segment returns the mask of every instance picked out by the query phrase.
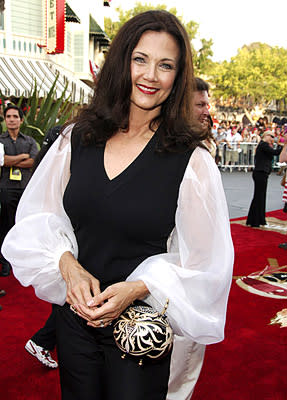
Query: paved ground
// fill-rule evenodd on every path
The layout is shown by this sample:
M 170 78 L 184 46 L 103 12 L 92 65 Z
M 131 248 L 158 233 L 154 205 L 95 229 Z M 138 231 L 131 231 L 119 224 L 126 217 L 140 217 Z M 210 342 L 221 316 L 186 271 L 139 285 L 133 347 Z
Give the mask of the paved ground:
M 229 210 L 230 218 L 233 218 L 247 216 L 249 208 L 253 195 L 253 188 L 252 172 L 243 172 L 233 171 L 232 173 L 228 172 L 221 172 L 222 179 Z M 280 184 L 281 176 L 276 175 L 276 173 L 272 172 L 268 181 L 266 211 L 271 211 L 283 208 L 282 196 L 283 190 Z

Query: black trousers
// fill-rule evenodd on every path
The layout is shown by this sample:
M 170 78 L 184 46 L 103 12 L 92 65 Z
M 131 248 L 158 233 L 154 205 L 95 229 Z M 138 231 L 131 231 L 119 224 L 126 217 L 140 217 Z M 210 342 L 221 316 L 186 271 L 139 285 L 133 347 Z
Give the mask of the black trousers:
M 132 357 L 121 359 L 121 352 L 115 345 L 112 334 L 112 326 L 104 328 L 94 328 L 86 326 L 86 321 L 74 314 L 67 304 L 62 307 L 58 306 L 57 315 L 57 345 L 62 395 L 62 400 L 165 400 L 168 386 L 170 362 L 170 354 L 157 362 L 145 362 L 141 367 Z
M 4 239 L 10 229 L 14 226 L 15 222 L 15 217 L 18 204 L 23 193 L 24 189 L 0 189 L 0 201 L 1 205 L 0 220 L 0 250 Z M 1 254 L 1 260 L 0 260 L 2 264 L 9 263 Z
M 262 171 L 253 171 L 252 177 L 254 181 L 254 193 L 252 202 L 250 207 L 246 224 L 256 227 L 257 226 L 266 224 L 265 214 L 266 206 L 266 197 L 268 178 L 269 174 Z
M 57 306 L 53 304 L 52 305 L 52 310 L 44 326 L 40 329 L 32 336 L 31 340 L 33 340 L 37 345 L 42 347 L 47 350 L 52 350 L 55 348 L 56 344 L 56 316 Z

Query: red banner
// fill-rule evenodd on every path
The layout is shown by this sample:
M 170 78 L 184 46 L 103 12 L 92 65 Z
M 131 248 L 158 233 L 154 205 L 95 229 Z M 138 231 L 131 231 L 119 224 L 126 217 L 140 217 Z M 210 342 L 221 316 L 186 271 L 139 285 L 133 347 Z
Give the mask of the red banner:
M 47 0 L 46 17 L 47 36 L 46 40 L 47 46 L 47 53 L 52 54 L 63 53 L 65 45 L 65 6 L 66 0 Z

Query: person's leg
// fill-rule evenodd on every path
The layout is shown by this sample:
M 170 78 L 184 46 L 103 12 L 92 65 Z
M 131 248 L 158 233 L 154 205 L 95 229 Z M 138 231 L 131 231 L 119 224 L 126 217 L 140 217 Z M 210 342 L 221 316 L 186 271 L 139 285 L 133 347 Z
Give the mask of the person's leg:
M 261 182 L 260 181 L 261 191 L 261 199 L 260 218 L 260 225 L 266 225 L 266 220 L 265 216 L 266 210 L 266 200 L 267 190 L 268 178 L 268 174 L 262 173 L 260 178 Z
M 50 351 L 54 349 L 56 345 L 56 306 L 52 304 L 52 310 L 44 326 L 37 331 L 30 339 L 34 342 L 39 346 L 43 347 L 45 349 Z
M 9 210 L 8 201 L 8 195 L 7 190 L 1 188 L 0 193 L 0 201 L 1 205 L 0 218 L 0 249 L 1 247 L 5 237 L 9 230 L 9 215 L 8 208 Z M 8 261 L 3 257 L 1 253 L 0 254 L 0 263 L 2 267 L 0 274 L 2 276 L 8 276 L 10 272 L 10 267 Z
M 5 237 L 10 229 L 14 226 L 15 222 L 15 218 L 17 207 L 21 197 L 23 190 L 10 190 L 2 189 L 0 192 L 0 201 L 1 205 L 0 220 L 0 249 Z M 10 271 L 10 263 L 6 260 L 2 254 L 0 254 L 0 262 L 2 265 L 2 271 L 1 275 L 5 276 L 9 275 Z
M 266 224 L 265 215 L 266 195 L 268 175 L 262 172 L 253 171 L 252 175 L 254 182 L 254 193 L 252 202 L 250 207 L 246 224 L 254 227 L 258 227 Z
M 231 150 L 227 148 L 226 151 L 226 155 L 225 164 L 228 165 L 229 165 L 229 164 L 231 160 L 231 152 L 232 152 Z
M 108 393 L 107 400 L 119 399 L 124 400 L 165 400 L 167 395 L 169 375 L 170 371 L 170 361 L 171 353 L 163 358 L 152 362 L 149 360 L 144 359 L 142 367 L 138 365 L 138 358 L 130 356 L 123 359 L 121 356 L 122 352 L 113 345 L 105 352 L 106 358 L 107 383 Z
M 258 227 L 259 225 L 257 213 L 258 205 L 258 197 L 257 199 L 258 193 L 258 185 L 256 177 L 257 175 L 256 171 L 253 171 L 252 176 L 252 177 L 254 184 L 254 190 L 253 197 L 249 210 L 247 219 L 246 224 L 249 225 L 256 227 L 257 226 Z
M 27 341 L 25 345 L 25 349 L 33 356 L 37 358 L 41 363 L 50 368 L 58 368 L 58 363 L 53 358 L 49 351 L 54 349 L 56 345 L 56 305 L 52 305 L 52 311 L 44 326 L 40 329 Z
M 103 374 L 105 360 L 101 345 L 97 343 L 97 328 L 87 327 L 86 321 L 75 314 L 69 309 L 67 304 L 62 307 L 58 306 L 56 317 L 57 343 L 57 350 L 58 354 L 62 400 L 106 400 L 104 378 L 104 372 Z M 118 395 L 114 400 L 120 398 Z

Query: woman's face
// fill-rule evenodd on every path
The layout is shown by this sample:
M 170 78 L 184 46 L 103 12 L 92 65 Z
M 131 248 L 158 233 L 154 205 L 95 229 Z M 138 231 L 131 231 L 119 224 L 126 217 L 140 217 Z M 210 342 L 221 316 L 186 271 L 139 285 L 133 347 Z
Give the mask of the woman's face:
M 160 107 L 167 98 L 172 90 L 177 72 L 179 57 L 179 49 L 176 40 L 169 34 L 165 32 L 146 31 L 141 37 L 132 54 L 131 61 L 131 78 L 132 82 L 131 105 L 143 110 L 154 110 L 158 108 L 159 113 Z

